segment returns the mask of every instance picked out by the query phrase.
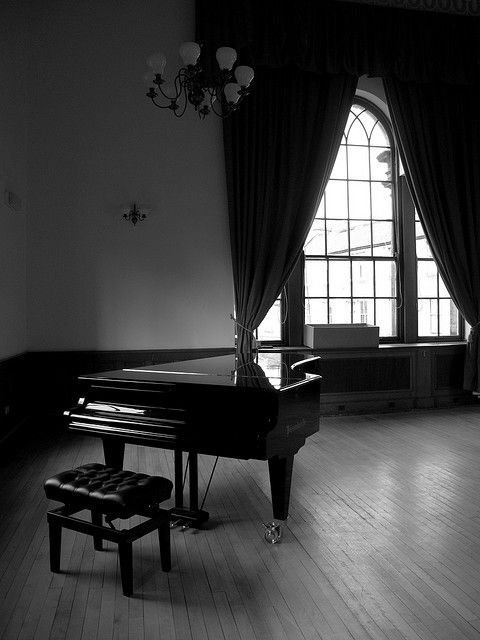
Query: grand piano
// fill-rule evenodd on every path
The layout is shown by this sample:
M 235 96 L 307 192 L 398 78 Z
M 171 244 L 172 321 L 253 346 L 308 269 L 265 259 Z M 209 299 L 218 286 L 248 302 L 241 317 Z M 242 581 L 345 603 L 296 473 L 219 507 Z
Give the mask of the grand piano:
M 69 430 L 102 438 L 105 464 L 122 468 L 125 443 L 131 443 L 174 450 L 174 465 L 175 505 L 171 516 L 198 527 L 209 517 L 198 501 L 198 454 L 244 459 L 268 460 L 273 516 L 276 521 L 287 519 L 294 456 L 304 444 L 307 437 L 319 429 L 320 376 L 317 372 L 319 359 L 304 352 L 261 350 L 253 356 L 228 355 L 84 375 L 79 378 L 81 394 L 77 406 L 65 412 Z M 184 465 L 184 452 L 188 453 L 189 505 L 184 507 L 184 486 L 187 469 Z

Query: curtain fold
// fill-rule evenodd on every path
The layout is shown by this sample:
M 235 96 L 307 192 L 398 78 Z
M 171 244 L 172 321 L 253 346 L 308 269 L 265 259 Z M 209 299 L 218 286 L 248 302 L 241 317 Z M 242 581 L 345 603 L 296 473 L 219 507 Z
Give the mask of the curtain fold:
M 384 82 L 393 125 L 406 173 L 407 181 L 439 271 L 452 298 L 460 311 L 472 328 L 469 338 L 465 366 L 464 389 L 480 392 L 479 366 L 480 312 L 480 123 L 478 108 L 479 85 L 468 86 L 428 83 L 403 82 L 390 76 Z
M 300 254 L 333 166 L 356 87 L 357 79 L 349 75 L 321 76 L 289 67 L 284 69 L 257 68 L 255 88 L 235 115 L 224 120 L 224 138 L 231 241 L 237 327 L 237 350 L 248 351 L 252 348 L 253 334 L 280 293 Z

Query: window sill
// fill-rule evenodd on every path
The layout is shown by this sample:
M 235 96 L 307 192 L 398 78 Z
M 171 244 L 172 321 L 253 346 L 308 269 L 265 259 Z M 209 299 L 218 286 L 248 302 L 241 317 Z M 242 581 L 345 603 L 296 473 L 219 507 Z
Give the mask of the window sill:
M 379 350 L 417 349 L 434 348 L 443 348 L 459 346 L 464 346 L 468 343 L 465 339 L 459 341 L 443 342 L 439 341 L 410 343 L 380 343 L 378 347 L 370 347 L 366 348 L 360 347 L 356 348 L 334 349 L 317 349 L 302 345 L 295 346 L 269 345 L 261 345 L 259 348 L 260 351 L 304 351 L 313 352 L 320 351 L 325 352 L 342 351 L 348 351 L 355 352 L 362 351 L 375 352 Z

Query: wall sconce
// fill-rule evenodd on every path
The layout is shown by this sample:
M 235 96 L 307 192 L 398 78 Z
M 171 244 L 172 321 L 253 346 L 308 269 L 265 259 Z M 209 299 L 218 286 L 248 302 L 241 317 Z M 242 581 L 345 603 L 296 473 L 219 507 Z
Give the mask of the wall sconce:
M 132 205 L 129 205 L 122 208 L 123 218 L 131 223 L 135 226 L 137 222 L 145 220 L 147 216 L 148 210 L 134 202 Z

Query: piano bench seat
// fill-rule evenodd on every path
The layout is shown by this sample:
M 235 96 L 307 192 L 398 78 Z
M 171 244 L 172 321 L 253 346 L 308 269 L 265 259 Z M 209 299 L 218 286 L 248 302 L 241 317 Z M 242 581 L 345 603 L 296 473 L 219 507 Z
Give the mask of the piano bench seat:
M 166 478 L 117 469 L 96 463 L 92 463 L 62 472 L 46 480 L 44 486 L 46 498 L 61 502 L 64 506 L 47 512 L 47 520 L 49 527 L 50 555 L 50 567 L 53 572 L 60 572 L 61 533 L 62 527 L 93 536 L 95 550 L 102 550 L 102 540 L 109 540 L 118 544 L 123 594 L 129 596 L 133 592 L 132 542 L 154 530 L 158 530 L 162 570 L 169 571 L 171 566 L 170 549 L 170 512 L 159 508 L 159 504 L 170 498 L 173 486 L 172 482 Z M 147 520 L 129 529 L 114 529 L 113 520 L 129 518 L 134 515 L 145 516 Z M 91 513 L 91 522 L 74 517 L 73 514 L 88 509 Z M 103 524 L 104 519 L 108 523 L 108 527 Z

